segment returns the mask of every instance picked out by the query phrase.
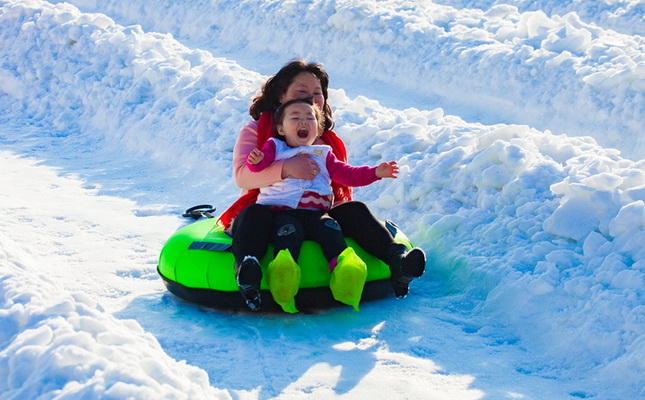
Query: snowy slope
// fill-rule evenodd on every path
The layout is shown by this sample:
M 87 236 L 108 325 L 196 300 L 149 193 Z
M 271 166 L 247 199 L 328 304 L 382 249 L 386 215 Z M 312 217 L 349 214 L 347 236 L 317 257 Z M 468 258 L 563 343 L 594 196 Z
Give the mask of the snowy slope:
M 428 3 L 359 1 L 315 2 L 77 2 L 88 14 L 68 4 L 0 0 L 0 103 L 5 113 L 0 118 L 0 295 L 0 398 L 129 398 L 453 398 L 602 399 L 644 398 L 642 379 L 645 355 L 644 254 L 645 234 L 645 164 L 642 138 L 644 77 L 643 38 L 635 35 L 643 14 L 623 20 L 635 27 L 616 33 L 573 15 L 546 17 L 553 7 L 545 4 L 543 13 L 503 6 L 462 9 Z M 409 298 L 362 305 L 360 314 L 337 308 L 314 315 L 235 315 L 205 310 L 182 303 L 166 292 L 156 273 L 156 258 L 164 240 L 183 224 L 177 213 L 186 207 L 207 201 L 223 210 L 238 194 L 230 175 L 231 152 L 238 129 L 248 120 L 248 101 L 267 76 L 296 55 L 324 61 L 332 77 L 331 99 L 338 133 L 347 141 L 353 164 L 397 159 L 402 167 L 401 178 L 357 190 L 357 194 L 381 219 L 392 218 L 429 256 L 428 273 L 414 285 Z M 580 16 L 591 8 L 583 2 Z
M 444 0 L 439 0 L 434 3 L 444 4 L 459 8 L 475 8 L 486 10 L 495 5 L 505 4 L 517 7 L 521 12 L 542 10 L 547 15 L 575 13 L 585 21 L 589 23 L 593 23 L 604 28 L 631 35 L 638 35 L 643 36 L 645 32 L 644 16 L 645 4 L 642 0 L 603 0 L 597 1 L 569 0 Z
M 122 25 L 139 24 L 146 30 L 169 32 L 181 42 L 240 60 L 245 67 L 271 74 L 292 56 L 321 57 L 338 87 L 351 86 L 352 82 L 369 87 L 369 96 L 397 109 L 411 107 L 432 108 L 441 107 L 470 121 L 525 124 L 557 134 L 592 136 L 604 146 L 620 149 L 626 157 L 637 160 L 645 157 L 645 140 L 641 131 L 645 123 L 643 89 L 645 78 L 645 37 L 609 31 L 599 21 L 582 19 L 580 15 L 613 13 L 620 25 L 642 30 L 645 25 L 643 1 L 589 1 L 567 2 L 546 1 L 536 2 L 516 1 L 527 5 L 518 11 L 515 2 L 496 5 L 489 9 L 486 1 L 470 1 L 467 8 L 455 8 L 430 2 L 346 0 L 342 1 L 295 1 L 259 3 L 255 1 L 190 1 L 160 0 L 137 2 L 122 0 L 96 1 L 75 0 L 84 10 L 106 12 Z M 259 68 L 252 54 L 258 54 L 264 61 Z M 583 14 L 571 13 L 579 8 Z

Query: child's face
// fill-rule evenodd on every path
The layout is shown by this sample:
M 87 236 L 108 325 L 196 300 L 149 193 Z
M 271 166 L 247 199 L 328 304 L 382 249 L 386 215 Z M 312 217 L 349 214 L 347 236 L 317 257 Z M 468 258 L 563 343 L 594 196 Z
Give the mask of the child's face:
M 284 136 L 287 143 L 290 147 L 304 146 L 307 145 L 312 145 L 318 136 L 316 114 L 313 107 L 305 103 L 296 103 L 288 106 L 284 111 L 284 116 L 281 124 L 277 126 L 278 134 Z

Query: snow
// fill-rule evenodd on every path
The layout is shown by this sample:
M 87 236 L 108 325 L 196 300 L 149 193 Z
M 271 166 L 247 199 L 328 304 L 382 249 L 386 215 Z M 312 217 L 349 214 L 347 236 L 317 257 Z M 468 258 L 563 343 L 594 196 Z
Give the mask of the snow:
M 48 398 L 233 399 L 303 398 L 514 399 L 644 399 L 645 341 L 645 135 L 645 75 L 644 2 L 636 0 L 560 1 L 487 0 L 420 2 L 398 1 L 169 1 L 77 0 L 58 4 L 35 0 L 0 0 L 0 232 L 0 399 Z M 263 81 L 294 56 L 323 62 L 331 76 L 330 98 L 338 133 L 347 143 L 351 162 L 358 165 L 397 159 L 401 167 L 400 177 L 355 190 L 380 219 L 393 219 L 428 256 L 427 274 L 413 283 L 409 297 L 362 304 L 358 313 L 342 308 L 301 315 L 226 313 L 184 303 L 166 291 L 155 269 L 163 242 L 185 223 L 180 211 L 207 202 L 223 211 L 237 196 L 229 165 L 237 132 L 248 120 L 248 103 Z

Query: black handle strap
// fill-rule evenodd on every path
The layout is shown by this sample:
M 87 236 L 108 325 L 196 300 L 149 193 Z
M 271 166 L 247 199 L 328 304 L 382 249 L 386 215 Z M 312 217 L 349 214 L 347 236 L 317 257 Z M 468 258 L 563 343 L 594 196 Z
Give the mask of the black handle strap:
M 188 208 L 182 215 L 184 217 L 191 218 L 197 220 L 203 217 L 208 218 L 214 218 L 212 214 L 216 209 L 212 205 L 206 204 L 202 204 L 204 205 L 199 205 Z

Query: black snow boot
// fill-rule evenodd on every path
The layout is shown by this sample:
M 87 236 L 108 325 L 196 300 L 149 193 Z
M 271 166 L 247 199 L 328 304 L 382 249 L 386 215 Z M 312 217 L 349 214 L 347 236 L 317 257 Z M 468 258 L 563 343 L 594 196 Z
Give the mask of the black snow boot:
M 253 311 L 259 310 L 261 306 L 260 287 L 262 276 L 262 271 L 257 258 L 250 256 L 246 256 L 240 265 L 235 264 L 236 280 L 242 297 L 245 301 L 248 307 Z
M 408 250 L 403 244 L 394 244 L 388 250 L 387 263 L 390 268 L 391 275 L 390 279 L 394 292 L 396 298 L 401 299 L 406 297 L 409 291 L 409 285 L 412 280 L 421 276 L 425 271 L 426 256 L 423 250 L 419 248 L 415 248 Z

